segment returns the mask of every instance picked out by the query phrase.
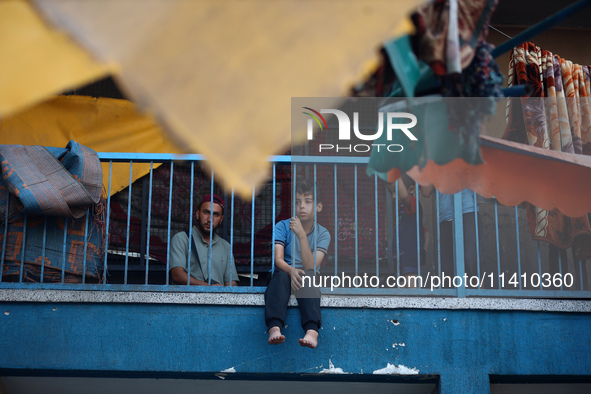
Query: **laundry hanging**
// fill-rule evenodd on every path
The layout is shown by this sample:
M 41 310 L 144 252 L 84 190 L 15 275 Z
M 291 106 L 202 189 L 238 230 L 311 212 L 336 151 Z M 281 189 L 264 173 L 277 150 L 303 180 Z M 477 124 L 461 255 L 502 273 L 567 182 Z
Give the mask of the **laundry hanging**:
M 493 47 L 484 40 L 488 32 L 487 25 L 497 2 L 492 0 L 465 1 L 449 0 L 440 0 L 420 8 L 412 17 L 418 33 L 411 37 L 403 37 L 385 44 L 382 54 L 384 63 L 392 68 L 394 72 L 389 74 L 387 67 L 381 67 L 371 83 L 379 93 L 389 96 L 429 96 L 410 99 L 405 102 L 385 105 L 381 111 L 408 111 L 417 115 L 417 124 L 414 128 L 418 141 L 408 142 L 401 136 L 395 136 L 388 142 L 385 135 L 377 144 L 394 143 L 404 147 L 403 151 L 394 153 L 376 149 L 372 151 L 368 168 L 368 174 L 376 173 L 384 179 L 388 179 L 386 173 L 394 168 L 406 172 L 416 165 L 422 168 L 431 160 L 438 164 L 446 164 L 459 157 L 470 164 L 482 164 L 479 145 L 480 124 L 483 118 L 496 112 L 494 97 L 502 96 L 500 89 L 503 79 L 490 53 Z M 410 42 L 417 58 L 399 61 Z
M 439 190 L 447 194 L 453 193 L 468 188 L 487 198 L 494 197 L 504 205 L 513 206 L 528 201 L 546 209 L 558 208 L 563 213 L 573 216 L 579 216 L 591 211 L 591 203 L 587 196 L 591 191 L 591 185 L 579 180 L 591 178 L 591 156 L 577 155 L 510 142 L 490 137 L 479 136 L 484 163 L 474 166 L 459 158 L 443 165 L 437 164 L 435 160 L 429 160 L 423 169 L 416 166 L 411 169 L 413 178 L 421 184 L 432 184 Z M 374 95 L 391 96 L 400 95 L 402 88 L 398 85 L 386 46 L 380 53 L 383 61 L 365 84 L 357 86 L 351 94 L 362 97 Z M 520 33 L 492 50 L 490 55 L 495 58 L 537 35 L 589 5 L 590 1 L 582 0 L 569 6 Z M 372 160 L 379 159 L 383 170 L 390 168 L 387 179 L 392 181 L 398 178 L 400 169 L 406 169 L 398 163 L 391 163 L 379 154 L 372 155 Z M 506 97 L 528 96 L 530 85 L 521 85 L 516 81 L 507 88 L 501 90 Z M 414 74 L 418 95 L 423 95 L 427 90 L 419 88 L 425 80 Z M 551 177 L 557 181 L 549 186 L 549 174 L 569 174 L 569 177 Z M 428 88 L 435 92 L 439 92 L 440 86 L 426 84 Z M 581 143 L 584 152 L 587 148 L 586 139 L 582 134 Z M 375 165 L 371 170 L 383 176 Z M 522 168 L 522 172 L 514 171 L 515 168 Z M 586 75 L 585 68 L 582 75 Z
M 533 87 L 532 98 L 510 99 L 507 104 L 507 126 L 503 138 L 544 149 L 591 156 L 591 91 L 589 77 L 589 67 L 575 64 L 558 56 L 547 50 L 543 50 L 531 43 L 525 43 L 513 49 L 510 59 L 508 78 L 508 86 L 527 83 Z M 530 232 L 534 239 L 544 241 L 563 249 L 572 246 L 576 257 L 581 258 L 591 257 L 591 227 L 588 215 L 572 218 L 564 215 L 556 209 L 548 210 L 527 204 L 527 214 Z M 571 174 L 562 174 L 564 178 Z M 584 178 L 577 182 L 585 182 Z
M 498 0 L 438 0 L 417 8 L 419 9 L 411 16 L 417 32 L 412 38 L 414 50 L 418 57 L 429 65 L 435 74 L 441 76 L 460 72 L 469 66 L 475 56 L 478 42 L 486 39 L 488 32 L 488 23 L 497 5 Z

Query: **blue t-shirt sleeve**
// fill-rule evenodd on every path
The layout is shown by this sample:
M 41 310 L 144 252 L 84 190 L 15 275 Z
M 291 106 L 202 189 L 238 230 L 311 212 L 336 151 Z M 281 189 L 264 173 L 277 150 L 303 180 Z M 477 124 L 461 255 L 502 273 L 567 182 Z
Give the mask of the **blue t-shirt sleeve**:
M 328 249 L 330 244 L 331 238 L 330 233 L 323 227 L 321 227 L 319 233 L 319 238 L 317 242 L 317 246 L 316 249 L 325 253 L 328 253 Z
M 275 226 L 275 244 L 279 244 L 285 247 L 287 245 L 288 241 L 288 232 L 290 231 L 288 226 L 286 226 L 286 222 L 284 221 L 279 221 Z

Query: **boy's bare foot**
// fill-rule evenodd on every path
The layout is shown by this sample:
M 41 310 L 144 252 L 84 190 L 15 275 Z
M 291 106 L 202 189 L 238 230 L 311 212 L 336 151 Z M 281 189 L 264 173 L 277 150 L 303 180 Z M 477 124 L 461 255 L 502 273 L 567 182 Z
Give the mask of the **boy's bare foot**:
M 312 349 L 313 349 L 317 346 L 318 340 L 318 332 L 314 330 L 311 329 L 306 331 L 304 338 L 299 339 L 299 344 L 304 347 L 308 347 Z
M 271 327 L 268 331 L 269 335 L 268 342 L 270 345 L 274 345 L 283 343 L 285 339 L 285 336 L 281 334 L 281 329 L 277 326 L 273 326 L 275 327 Z

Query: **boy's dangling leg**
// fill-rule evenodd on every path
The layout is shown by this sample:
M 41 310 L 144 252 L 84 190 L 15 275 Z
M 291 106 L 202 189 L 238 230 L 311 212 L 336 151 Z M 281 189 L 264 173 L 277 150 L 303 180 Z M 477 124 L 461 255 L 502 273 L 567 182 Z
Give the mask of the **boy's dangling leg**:
M 269 283 L 265 292 L 265 321 L 268 328 L 268 343 L 272 345 L 283 343 L 286 337 L 280 333 L 285 323 L 287 311 L 287 307 L 291 291 L 291 281 L 288 274 L 281 270 L 275 270 L 274 274 Z
M 296 294 L 301 317 L 301 325 L 305 332 L 305 336 L 299 339 L 299 344 L 304 347 L 315 348 L 318 343 L 319 330 L 321 326 L 320 297 L 321 296 L 319 288 L 313 287 L 307 287 L 299 290 Z M 313 269 L 312 272 L 307 271 L 307 275 L 313 275 Z
M 318 332 L 321 326 L 320 301 L 319 295 L 317 298 L 298 298 L 298 303 L 300 311 L 302 327 L 305 332 L 305 336 L 299 339 L 300 346 L 314 348 L 318 345 Z

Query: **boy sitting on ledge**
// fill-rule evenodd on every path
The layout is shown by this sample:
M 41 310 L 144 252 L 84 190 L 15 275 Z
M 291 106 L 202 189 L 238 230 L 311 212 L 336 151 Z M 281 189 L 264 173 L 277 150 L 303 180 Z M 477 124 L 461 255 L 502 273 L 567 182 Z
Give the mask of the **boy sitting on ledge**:
M 314 205 L 314 183 L 308 180 L 304 180 L 297 183 L 296 188 L 296 217 L 278 222 L 275 228 L 275 270 L 265 293 L 265 321 L 268 328 L 268 343 L 272 345 L 283 343 L 286 337 L 280 333 L 285 324 L 288 303 L 292 290 L 297 299 L 301 317 L 301 325 L 305 332 L 305 336 L 299 340 L 299 344 L 304 347 L 315 348 L 318 343 L 318 332 L 321 326 L 320 299 L 320 292 L 318 288 L 312 287 L 302 288 L 302 275 L 314 275 L 328 250 L 331 238 L 329 232 L 322 226 L 318 224 L 314 225 L 316 213 L 321 211 L 320 192 L 316 193 L 317 201 Z

